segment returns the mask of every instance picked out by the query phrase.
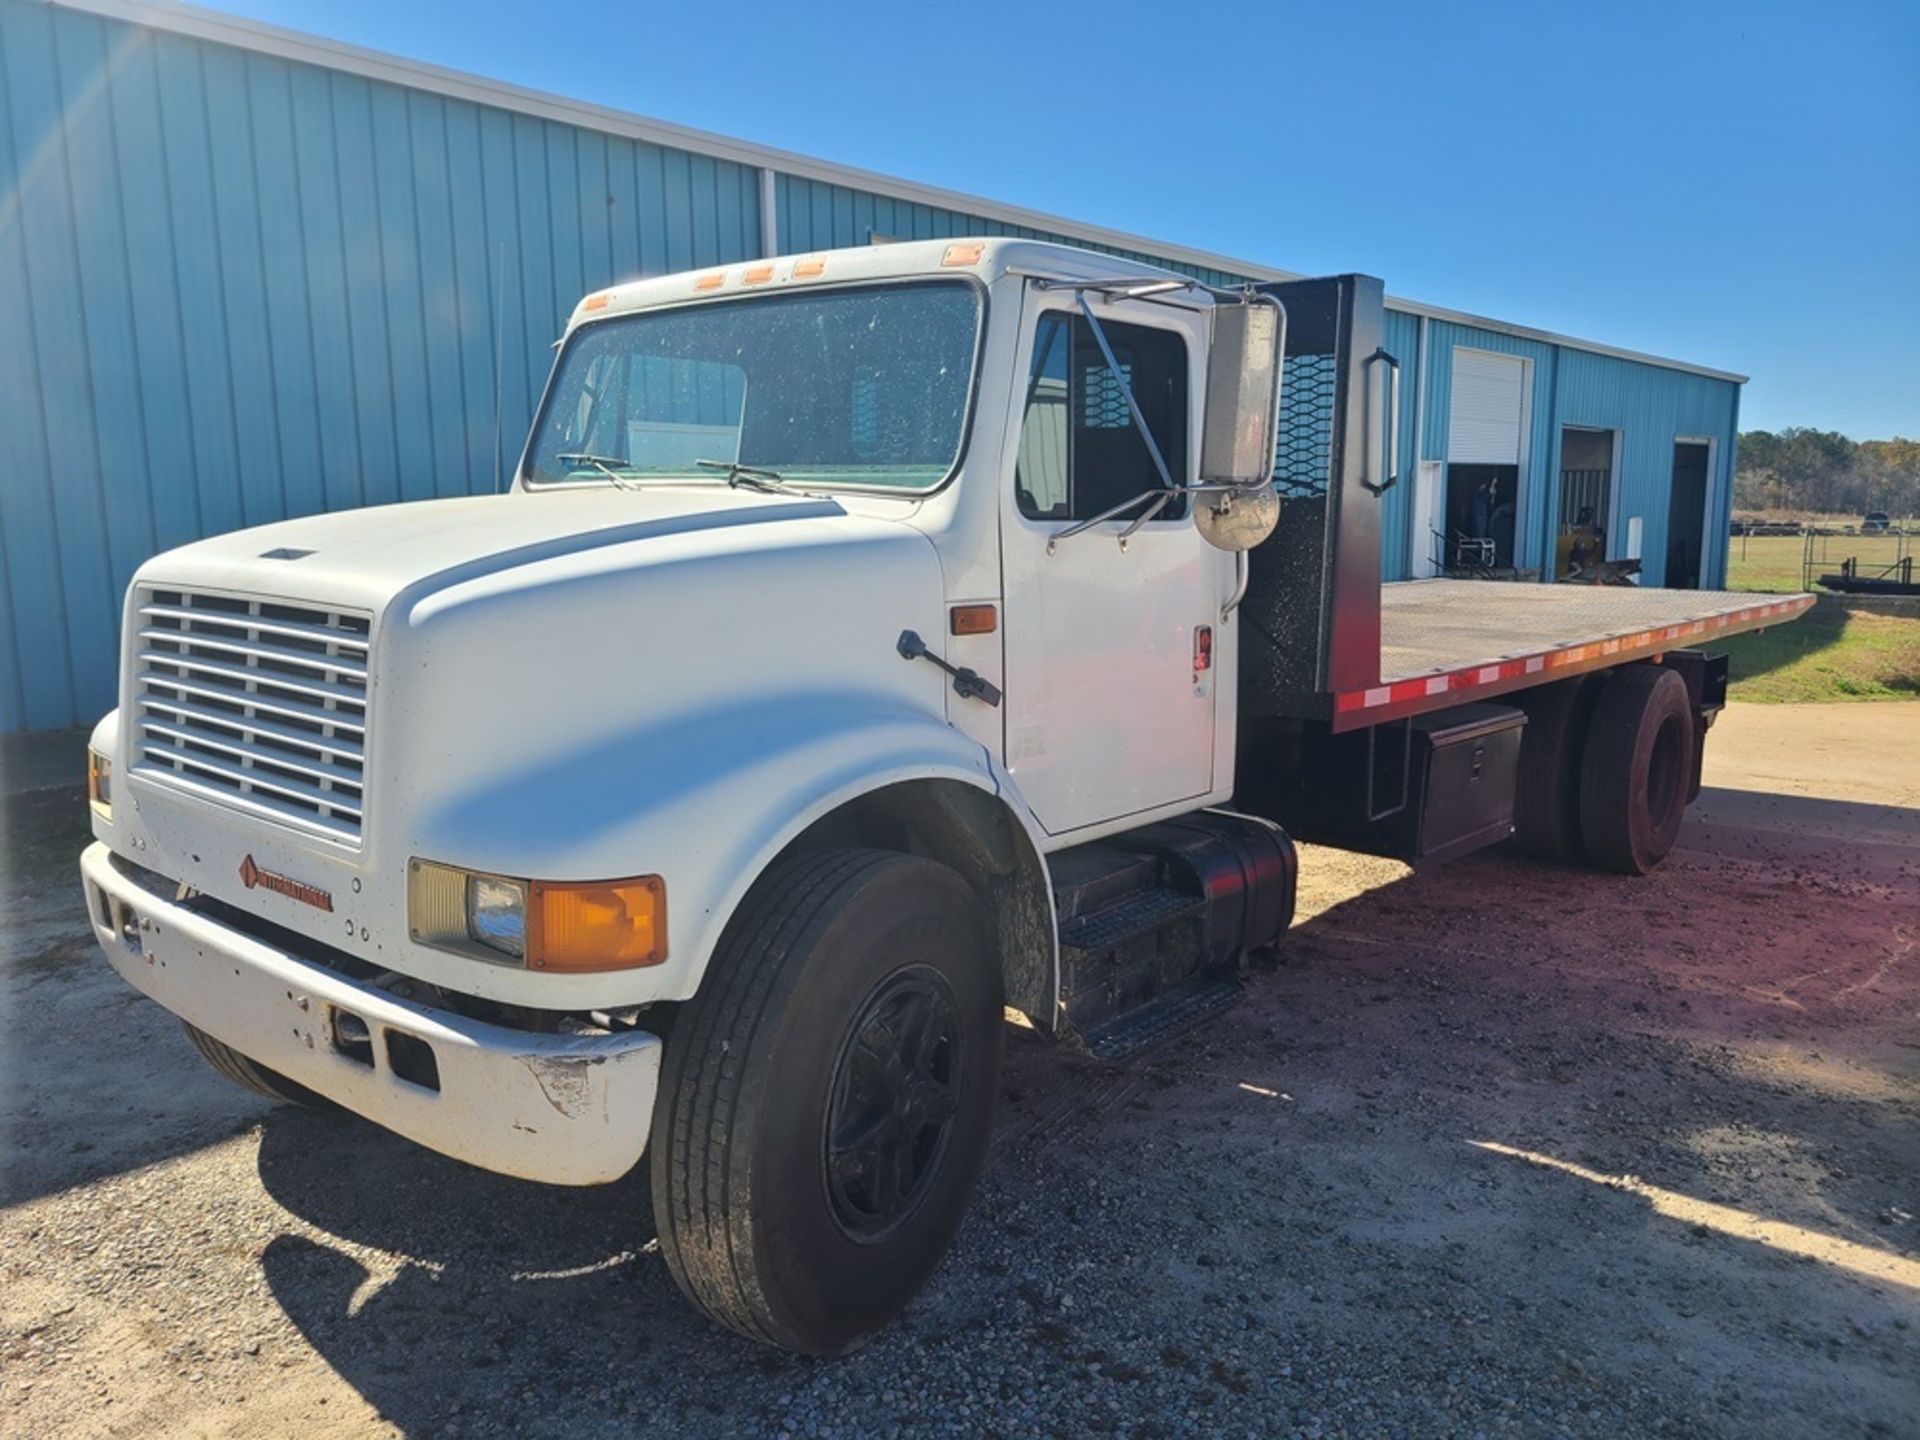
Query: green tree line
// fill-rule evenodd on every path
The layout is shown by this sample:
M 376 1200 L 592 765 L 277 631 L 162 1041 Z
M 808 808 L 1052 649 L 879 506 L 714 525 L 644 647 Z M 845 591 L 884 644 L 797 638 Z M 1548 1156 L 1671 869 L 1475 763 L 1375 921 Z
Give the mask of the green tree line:
M 1789 427 L 1777 432 L 1751 431 L 1740 434 L 1734 492 L 1734 509 L 1849 514 L 1884 511 L 1896 519 L 1920 514 L 1920 440 L 1898 438 L 1857 442 L 1842 434 L 1805 427 Z

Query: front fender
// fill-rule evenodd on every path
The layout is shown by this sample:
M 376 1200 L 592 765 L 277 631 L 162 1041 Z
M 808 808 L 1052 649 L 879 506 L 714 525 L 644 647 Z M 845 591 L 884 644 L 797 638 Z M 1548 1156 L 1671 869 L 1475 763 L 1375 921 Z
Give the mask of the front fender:
M 904 781 L 947 778 L 996 795 L 995 773 L 984 748 L 896 693 L 838 691 L 764 694 L 639 722 L 453 795 L 421 819 L 421 852 L 475 868 L 559 878 L 615 878 L 655 872 L 665 880 L 669 954 L 658 967 L 599 975 L 541 977 L 555 1007 L 578 1008 L 690 999 L 726 923 L 754 880 L 793 838 L 820 817 L 866 792 Z

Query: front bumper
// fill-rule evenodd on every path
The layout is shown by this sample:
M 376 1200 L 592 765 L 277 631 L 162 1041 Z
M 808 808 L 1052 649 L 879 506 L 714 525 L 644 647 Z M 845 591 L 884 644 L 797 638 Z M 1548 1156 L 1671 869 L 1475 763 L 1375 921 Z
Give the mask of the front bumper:
M 82 855 L 81 870 L 95 934 L 113 968 L 137 990 L 246 1057 L 420 1144 L 489 1170 L 552 1184 L 587 1185 L 613 1181 L 635 1166 L 645 1150 L 659 1075 L 661 1040 L 642 1032 L 586 1037 L 520 1031 L 413 1003 L 257 939 L 166 897 L 96 842 Z M 395 1036 L 405 1072 L 437 1078 L 437 1088 L 395 1072 Z M 429 1048 L 433 1064 L 424 1070 L 412 1040 Z M 357 1042 L 336 1046 L 337 1034 Z

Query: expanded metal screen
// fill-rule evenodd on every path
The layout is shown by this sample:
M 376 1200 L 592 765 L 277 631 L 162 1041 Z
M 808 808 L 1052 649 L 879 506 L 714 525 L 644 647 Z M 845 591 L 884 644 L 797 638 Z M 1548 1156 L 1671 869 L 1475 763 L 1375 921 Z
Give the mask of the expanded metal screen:
M 1287 355 L 1283 368 L 1274 478 L 1275 488 L 1283 500 L 1323 497 L 1328 489 L 1338 373 L 1337 356 L 1327 353 Z

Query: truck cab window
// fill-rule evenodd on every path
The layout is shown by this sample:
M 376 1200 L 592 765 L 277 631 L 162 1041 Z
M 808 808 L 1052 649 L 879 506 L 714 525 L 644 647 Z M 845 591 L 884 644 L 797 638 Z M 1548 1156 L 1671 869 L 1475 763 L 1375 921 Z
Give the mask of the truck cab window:
M 957 464 L 971 399 L 981 312 L 980 295 L 965 282 L 939 281 L 814 291 L 800 290 L 641 311 L 577 327 L 559 359 L 530 451 L 528 483 L 629 483 L 655 478 L 717 480 L 701 460 L 738 461 L 814 487 L 852 486 L 923 491 L 942 483 Z
M 1016 466 L 1016 495 L 1021 514 L 1033 519 L 1086 519 L 1162 483 L 1147 446 L 1134 425 L 1121 387 L 1083 316 L 1052 311 L 1042 317 L 1036 330 Z M 1104 329 L 1123 376 L 1130 385 L 1173 477 L 1185 479 L 1189 365 L 1184 339 L 1172 331 L 1105 320 Z M 1184 496 L 1165 507 L 1157 518 L 1170 521 L 1185 515 Z

